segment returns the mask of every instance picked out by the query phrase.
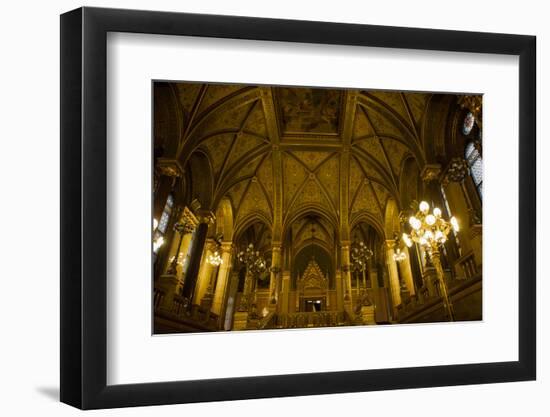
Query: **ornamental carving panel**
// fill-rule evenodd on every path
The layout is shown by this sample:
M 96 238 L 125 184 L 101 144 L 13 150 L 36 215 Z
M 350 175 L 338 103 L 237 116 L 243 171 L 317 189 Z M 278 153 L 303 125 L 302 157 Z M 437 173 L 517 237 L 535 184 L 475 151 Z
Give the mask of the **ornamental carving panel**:
M 297 283 L 297 287 L 300 292 L 303 292 L 310 289 L 328 290 L 329 281 L 328 277 L 325 275 L 315 260 L 316 259 L 312 259 L 308 264 L 302 275 L 298 276 Z

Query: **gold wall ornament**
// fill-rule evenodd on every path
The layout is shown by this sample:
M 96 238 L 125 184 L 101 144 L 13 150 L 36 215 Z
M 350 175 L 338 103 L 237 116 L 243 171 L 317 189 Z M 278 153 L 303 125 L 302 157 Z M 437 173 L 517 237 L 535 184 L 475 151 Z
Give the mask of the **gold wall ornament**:
M 329 283 L 328 277 L 324 274 L 319 266 L 315 260 L 316 259 L 311 259 L 305 269 L 302 275 L 298 277 L 297 281 L 297 285 L 298 289 L 301 293 L 308 289 L 318 289 L 326 291 L 328 289 Z
M 445 281 L 441 263 L 439 247 L 445 243 L 450 230 L 459 231 L 459 225 L 457 220 L 454 216 L 450 218 L 448 222 L 442 218 L 442 213 L 440 209 L 435 207 L 431 214 L 429 204 L 423 200 L 419 205 L 419 209 L 417 213 L 409 218 L 409 223 L 411 230 L 410 237 L 407 233 L 403 233 L 402 237 L 407 246 L 411 247 L 413 242 L 417 242 L 424 248 L 436 270 L 439 282 L 441 287 L 443 300 L 450 321 L 454 321 L 454 313 L 451 300 L 448 295 L 448 289 Z
M 466 177 L 469 173 L 469 166 L 467 161 L 464 158 L 459 157 L 451 159 L 444 173 L 443 178 L 443 183 L 456 182 L 462 182 Z
M 426 164 L 422 170 L 420 174 L 421 178 L 424 182 L 429 182 L 438 180 L 441 172 L 441 165 L 439 164 Z
M 183 177 L 184 173 L 184 170 L 180 163 L 177 159 L 163 158 L 158 158 L 155 165 L 156 170 L 162 175 L 170 177 Z
M 458 97 L 458 103 L 461 108 L 469 110 L 472 113 L 478 124 L 481 128 L 482 114 L 482 95 L 463 95 Z

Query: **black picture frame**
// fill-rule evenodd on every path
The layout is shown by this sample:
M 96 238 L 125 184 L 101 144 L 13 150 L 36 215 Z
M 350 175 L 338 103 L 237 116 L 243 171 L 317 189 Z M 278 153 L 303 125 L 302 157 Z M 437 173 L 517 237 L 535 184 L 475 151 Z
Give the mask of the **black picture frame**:
M 536 188 L 536 38 L 531 36 L 302 21 L 95 8 L 81 8 L 61 15 L 61 371 L 61 401 L 81 409 L 89 409 L 320 394 L 535 380 L 536 376 Z M 106 299 L 107 179 L 106 42 L 108 32 L 120 32 L 328 44 L 514 55 L 519 56 L 519 294 L 519 361 L 507 362 L 265 376 L 107 386 Z

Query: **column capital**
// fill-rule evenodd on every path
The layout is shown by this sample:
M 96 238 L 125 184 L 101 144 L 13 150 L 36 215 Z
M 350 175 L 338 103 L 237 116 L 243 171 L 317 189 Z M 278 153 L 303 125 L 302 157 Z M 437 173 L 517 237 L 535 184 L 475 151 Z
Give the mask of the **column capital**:
M 270 268 L 270 272 L 275 273 L 273 274 L 278 274 L 281 270 L 281 268 L 277 266 L 273 266 Z
M 199 222 L 197 218 L 194 214 L 188 207 L 184 207 L 182 213 L 180 217 L 180 222 L 185 224 L 188 230 L 188 231 L 183 233 L 192 233 Z
M 222 253 L 230 253 L 233 248 L 233 243 L 231 242 L 223 242 L 223 240 L 220 246 L 220 249 Z
M 162 175 L 170 177 L 182 177 L 184 173 L 184 170 L 180 163 L 177 159 L 167 158 L 158 158 L 156 164 L 155 168 L 157 172 L 158 172 Z
M 386 249 L 391 249 L 392 251 L 395 247 L 395 243 L 397 242 L 393 239 L 386 239 L 385 241 Z
M 216 219 L 216 218 L 215 214 L 211 211 L 207 210 L 199 210 L 197 214 L 197 218 L 199 222 L 200 223 L 207 224 L 209 225 L 214 223 Z
M 469 110 L 473 114 L 476 119 L 481 119 L 482 99 L 482 95 L 460 95 L 457 100 L 458 104 L 461 108 Z
M 441 172 L 441 165 L 439 164 L 426 164 L 423 168 L 421 172 L 421 177 L 423 182 L 429 182 L 438 180 Z
M 275 252 L 281 252 L 282 248 L 282 245 L 279 243 L 273 243 L 272 246 L 272 251 Z
M 459 182 L 463 181 L 468 174 L 469 170 L 469 166 L 466 160 L 460 157 L 456 157 L 451 160 L 445 169 L 442 175 L 442 183 L 447 184 L 451 182 Z
M 214 251 L 218 249 L 218 244 L 215 239 L 211 238 L 207 238 L 204 246 L 205 250 L 213 252 Z

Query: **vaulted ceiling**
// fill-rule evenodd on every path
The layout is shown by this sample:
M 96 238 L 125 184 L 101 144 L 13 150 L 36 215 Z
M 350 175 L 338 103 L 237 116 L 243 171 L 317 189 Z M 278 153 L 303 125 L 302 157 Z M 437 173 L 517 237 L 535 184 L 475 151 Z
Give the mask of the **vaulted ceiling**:
M 343 219 L 349 222 L 366 212 L 374 220 L 383 223 L 386 202 L 391 197 L 399 199 L 400 175 L 404 159 L 413 158 L 421 168 L 425 162 L 422 140 L 423 121 L 431 94 L 372 91 L 255 86 L 224 84 L 172 83 L 171 87 L 179 103 L 183 130 L 177 148 L 177 157 L 184 162 L 196 151 L 207 155 L 213 176 L 212 201 L 217 203 L 225 196 L 231 200 L 237 224 L 254 214 L 282 227 L 308 208 L 318 208 L 336 225 Z

